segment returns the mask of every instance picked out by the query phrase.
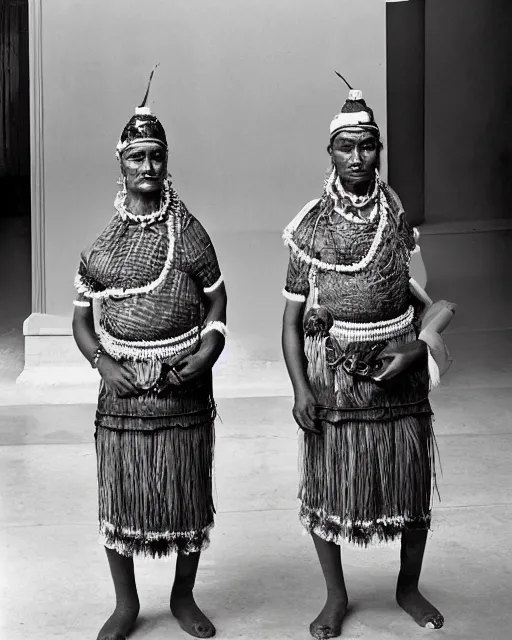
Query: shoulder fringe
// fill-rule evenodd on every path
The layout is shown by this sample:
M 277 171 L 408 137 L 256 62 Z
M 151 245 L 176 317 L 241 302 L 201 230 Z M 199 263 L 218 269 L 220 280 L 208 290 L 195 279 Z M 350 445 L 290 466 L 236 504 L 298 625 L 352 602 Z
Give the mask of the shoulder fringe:
M 315 199 L 310 201 L 306 204 L 292 221 L 288 224 L 283 233 L 283 239 L 285 239 L 285 245 L 286 243 L 286 238 L 292 235 L 294 231 L 298 228 L 300 224 L 308 213 L 313 209 L 320 200 L 321 199 Z
M 285 228 L 282 236 L 285 246 L 289 247 L 293 253 L 297 255 L 299 259 L 303 260 L 307 263 L 311 263 L 311 258 L 302 250 L 296 245 L 293 239 L 294 232 L 296 231 L 308 213 L 316 206 L 320 199 L 314 199 L 307 203 L 290 223 Z

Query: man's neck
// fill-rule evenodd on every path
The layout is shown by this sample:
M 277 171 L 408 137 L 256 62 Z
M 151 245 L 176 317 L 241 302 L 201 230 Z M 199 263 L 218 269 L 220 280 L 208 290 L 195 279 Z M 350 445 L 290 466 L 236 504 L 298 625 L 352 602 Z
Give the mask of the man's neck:
M 128 193 L 125 203 L 126 208 L 134 215 L 149 215 L 157 211 L 160 207 L 161 194 L 159 192 L 148 194 Z
M 344 189 L 347 193 L 360 197 L 368 194 L 373 181 L 369 180 L 371 181 L 365 182 L 360 182 L 354 183 L 341 181 Z

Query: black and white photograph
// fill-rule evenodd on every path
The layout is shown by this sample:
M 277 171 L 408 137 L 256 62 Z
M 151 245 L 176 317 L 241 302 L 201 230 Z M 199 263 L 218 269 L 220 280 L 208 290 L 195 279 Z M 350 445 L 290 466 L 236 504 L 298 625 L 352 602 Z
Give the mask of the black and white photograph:
M 425 640 L 509 640 L 512 627 L 512 139 L 512 2 L 503 0 L 0 0 L 0 640 L 180 640 L 216 637 L 227 640 Z

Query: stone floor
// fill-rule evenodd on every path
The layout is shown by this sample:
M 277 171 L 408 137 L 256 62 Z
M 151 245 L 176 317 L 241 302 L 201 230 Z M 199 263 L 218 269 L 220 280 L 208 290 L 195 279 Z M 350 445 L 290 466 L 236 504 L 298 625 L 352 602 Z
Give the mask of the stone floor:
M 483 377 L 481 387 L 448 386 L 434 394 L 437 434 L 443 470 L 440 484 L 442 503 L 436 503 L 434 525 L 427 552 L 422 583 L 426 595 L 442 609 L 447 626 L 439 632 L 420 630 L 394 603 L 393 591 L 398 559 L 397 546 L 361 550 L 346 546 L 343 551 L 352 608 L 342 635 L 348 639 L 420 639 L 429 634 L 461 640 L 507 640 L 512 623 L 509 592 L 512 573 L 512 512 L 510 455 L 512 448 L 512 397 L 510 385 L 488 386 Z M 94 639 L 103 619 L 109 615 L 113 594 L 103 548 L 97 543 L 96 524 L 95 462 L 92 433 L 93 405 L 38 405 L 0 406 L 0 639 L 25 640 L 30 638 L 71 640 Z M 291 399 L 287 397 L 227 398 L 220 400 L 216 460 L 217 523 L 209 550 L 205 552 L 198 579 L 198 600 L 217 625 L 219 638 L 262 640 L 308 637 L 308 625 L 322 606 L 324 589 L 310 540 L 301 534 L 295 511 L 297 431 L 290 417 Z M 142 606 L 141 621 L 133 637 L 156 640 L 185 637 L 166 610 L 173 569 L 172 561 L 140 560 L 136 562 Z

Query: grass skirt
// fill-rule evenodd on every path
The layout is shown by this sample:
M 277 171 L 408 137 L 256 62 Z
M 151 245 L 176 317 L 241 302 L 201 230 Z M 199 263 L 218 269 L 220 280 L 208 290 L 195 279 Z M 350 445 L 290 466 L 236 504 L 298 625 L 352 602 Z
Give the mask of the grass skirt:
M 149 432 L 111 429 L 96 426 L 96 443 L 99 497 L 99 521 L 101 541 L 106 547 L 126 556 L 139 555 L 158 557 L 166 556 L 174 552 L 185 554 L 204 550 L 209 545 L 209 533 L 214 523 L 214 508 L 212 494 L 212 476 L 214 441 L 214 426 L 212 421 L 205 425 L 182 429 L 173 427 Z
M 323 436 L 303 433 L 301 437 L 301 478 L 299 496 L 301 501 L 300 520 L 305 528 L 325 540 L 339 543 L 343 540 L 365 546 L 377 541 L 393 541 L 406 529 L 430 527 L 431 484 L 433 467 L 433 436 L 430 416 L 401 418 L 389 423 L 377 422 L 372 423 L 348 422 L 337 426 L 322 422 Z
M 308 376 L 319 405 L 318 414 L 322 435 L 301 433 L 299 498 L 301 502 L 300 519 L 307 531 L 338 544 L 345 540 L 361 546 L 395 540 L 405 529 L 430 529 L 432 484 L 435 479 L 435 441 L 432 425 L 432 413 L 428 399 L 429 383 L 427 358 L 382 387 L 370 380 L 356 379 L 339 368 L 335 372 L 328 369 L 325 359 L 325 339 L 306 338 L 306 354 L 308 361 Z M 412 328 L 406 334 L 390 341 L 392 345 L 404 344 L 416 338 Z

